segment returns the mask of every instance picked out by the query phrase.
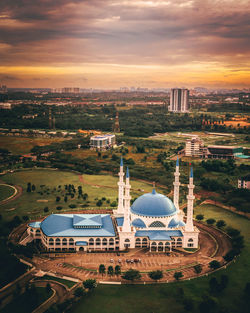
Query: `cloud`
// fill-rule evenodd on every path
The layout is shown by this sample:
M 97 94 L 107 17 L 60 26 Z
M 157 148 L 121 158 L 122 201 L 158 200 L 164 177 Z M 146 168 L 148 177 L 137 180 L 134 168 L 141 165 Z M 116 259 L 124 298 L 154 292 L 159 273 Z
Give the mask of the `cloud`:
M 249 2 L 244 0 L 235 1 L 229 0 L 196 0 L 192 1 L 176 0 L 136 0 L 130 1 L 116 0 L 1 0 L 0 5 L 0 66 L 64 66 L 68 67 L 78 65 L 83 67 L 87 64 L 113 64 L 130 66 L 130 68 L 138 66 L 161 66 L 163 71 L 167 68 L 190 68 L 190 76 L 192 70 L 202 66 L 204 71 L 207 68 L 217 68 L 234 69 L 245 68 L 249 67 L 250 47 L 250 11 Z

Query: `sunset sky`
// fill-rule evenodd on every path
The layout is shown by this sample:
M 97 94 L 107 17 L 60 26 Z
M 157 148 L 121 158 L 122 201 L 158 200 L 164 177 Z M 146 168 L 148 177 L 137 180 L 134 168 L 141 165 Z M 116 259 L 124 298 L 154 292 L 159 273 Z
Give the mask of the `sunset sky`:
M 0 0 L 0 84 L 6 84 L 10 87 L 51 87 L 114 88 L 122 86 L 159 87 L 184 87 L 204 86 L 210 88 L 235 88 L 250 87 L 250 0 L 199 0 L 195 1 L 173 0 L 56 0 Z

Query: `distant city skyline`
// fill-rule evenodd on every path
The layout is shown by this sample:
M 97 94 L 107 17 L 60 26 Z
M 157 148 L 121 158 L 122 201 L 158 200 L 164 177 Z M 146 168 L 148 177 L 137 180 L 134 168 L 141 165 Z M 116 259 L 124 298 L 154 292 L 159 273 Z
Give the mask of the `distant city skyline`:
M 192 0 L 136 0 L 132 1 L 120 0 L 55 0 L 51 1 L 31 0 L 1 0 L 0 8 L 0 84 L 18 88 L 60 88 L 67 87 L 117 89 L 123 86 L 133 86 L 151 88 L 164 88 L 185 87 L 191 89 L 197 86 L 209 88 L 250 88 L 250 8 L 248 0 Z

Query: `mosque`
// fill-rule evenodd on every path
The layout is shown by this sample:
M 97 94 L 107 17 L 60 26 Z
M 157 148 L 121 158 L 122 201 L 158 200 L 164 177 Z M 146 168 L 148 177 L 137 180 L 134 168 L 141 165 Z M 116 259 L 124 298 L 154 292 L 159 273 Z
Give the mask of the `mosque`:
M 137 198 L 131 206 L 130 186 L 130 177 L 128 167 L 125 176 L 123 162 L 121 158 L 118 186 L 118 208 L 111 214 L 51 214 L 42 221 L 29 223 L 27 231 L 31 240 L 35 239 L 39 239 L 46 250 L 51 252 L 60 251 L 120 251 L 136 247 L 146 248 L 150 251 L 163 252 L 172 251 L 173 248 L 198 248 L 198 242 L 199 230 L 193 225 L 193 202 L 195 198 L 193 192 L 194 188 L 193 179 L 193 171 L 191 167 L 188 187 L 187 204 L 187 214 L 184 220 L 184 212 L 179 209 L 179 188 L 180 184 L 179 179 L 180 174 L 179 169 L 179 160 L 176 161 L 176 167 L 174 184 L 174 192 L 173 203 L 168 197 L 156 192 L 154 187 L 152 193 L 147 193 Z

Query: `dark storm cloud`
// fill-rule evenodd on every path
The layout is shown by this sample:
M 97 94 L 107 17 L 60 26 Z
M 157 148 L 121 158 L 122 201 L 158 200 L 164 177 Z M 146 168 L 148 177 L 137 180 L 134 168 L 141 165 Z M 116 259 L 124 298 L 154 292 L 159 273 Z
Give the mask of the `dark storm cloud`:
M 134 0 L 129 1 L 107 0 L 1 0 L 0 4 L 0 52 L 1 62 L 11 63 L 18 62 L 38 64 L 44 62 L 53 64 L 57 61 L 74 64 L 81 62 L 94 62 L 128 64 L 184 64 L 190 62 L 217 61 L 234 64 L 233 56 L 240 53 L 242 60 L 248 59 L 250 52 L 250 10 L 248 1 L 214 0 L 183 1 L 179 0 L 160 1 Z M 10 46 L 1 51 L 1 43 Z

